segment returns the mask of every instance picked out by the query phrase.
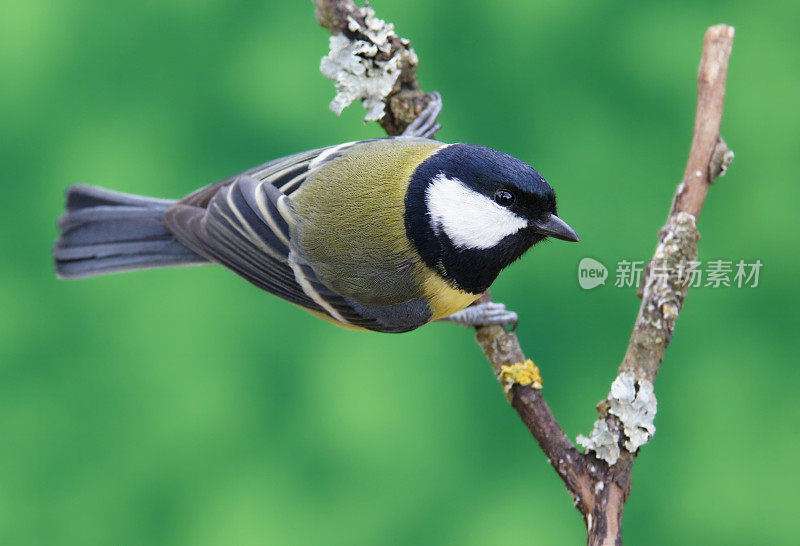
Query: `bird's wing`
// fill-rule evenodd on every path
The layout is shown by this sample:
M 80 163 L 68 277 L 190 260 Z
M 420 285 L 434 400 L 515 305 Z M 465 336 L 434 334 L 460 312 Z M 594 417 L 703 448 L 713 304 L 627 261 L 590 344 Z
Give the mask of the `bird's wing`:
M 329 147 L 321 148 L 277 159 L 199 189 L 180 200 L 181 204 L 205 208 L 211 199 L 218 190 L 233 183 L 238 177 L 249 176 L 259 181 L 265 181 L 279 189 L 282 193 L 289 195 L 302 185 L 310 173 L 327 163 L 340 156 L 342 152 L 365 141 L 356 141 Z
M 336 293 L 320 281 L 312 268 L 295 252 L 290 240 L 289 226 L 293 220 L 288 196 L 301 185 L 310 172 L 337 156 L 338 152 L 355 143 L 351 143 L 296 155 L 269 163 L 197 191 L 170 208 L 165 215 L 165 223 L 180 241 L 195 252 L 232 270 L 256 286 L 343 325 L 382 331 L 399 331 L 413 328 L 394 328 L 377 319 L 376 311 Z

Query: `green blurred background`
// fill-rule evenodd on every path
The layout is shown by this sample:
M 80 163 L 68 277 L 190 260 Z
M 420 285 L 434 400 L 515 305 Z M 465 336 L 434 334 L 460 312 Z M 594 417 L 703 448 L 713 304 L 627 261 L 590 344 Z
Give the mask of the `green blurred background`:
M 253 287 L 218 267 L 150 271 L 77 282 L 55 281 L 49 254 L 66 186 L 79 182 L 171 198 L 274 157 L 329 144 L 382 135 L 377 124 L 362 126 L 360 105 L 337 118 L 327 109 L 334 89 L 317 71 L 329 36 L 317 26 L 310 2 L 183 0 L 152 2 L 1 0 L 0 28 L 1 218 L 0 311 L 0 545 L 237 544 L 579 544 L 585 539 L 582 523 L 557 477 L 507 402 L 469 331 L 442 323 L 405 335 L 364 334 L 337 328 Z M 411 40 L 421 60 L 419 75 L 424 87 L 444 94 L 441 140 L 474 142 L 498 148 L 533 163 L 559 191 L 561 213 L 583 237 L 581 244 L 546 243 L 500 276 L 493 294 L 519 312 L 521 343 L 542 368 L 548 400 L 570 437 L 588 432 L 626 345 L 638 304 L 632 288 L 579 289 L 576 263 L 586 255 L 604 262 L 649 258 L 687 155 L 695 106 L 695 76 L 704 29 L 721 21 L 737 26 L 722 133 L 738 156 L 726 177 L 714 186 L 701 220 L 701 259 L 763 260 L 759 287 L 692 290 L 657 383 L 658 433 L 637 462 L 624 526 L 630 544 L 796 544 L 800 539 L 798 512 L 797 279 L 800 257 L 795 237 L 799 188 L 800 7 L 799 3 L 701 2 L 642 3 L 446 0 L 374 0 L 374 8 Z

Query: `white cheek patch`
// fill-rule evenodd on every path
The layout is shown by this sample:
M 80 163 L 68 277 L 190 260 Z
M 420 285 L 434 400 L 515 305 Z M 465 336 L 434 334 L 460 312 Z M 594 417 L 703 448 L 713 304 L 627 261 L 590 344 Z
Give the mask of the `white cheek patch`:
M 528 225 L 527 220 L 517 215 L 508 209 L 501 206 L 488 197 L 471 189 L 458 179 L 451 179 L 439 173 L 428 186 L 426 194 L 426 203 L 432 226 L 437 233 L 443 231 L 456 247 L 472 249 L 486 249 L 496 246 L 502 239 L 519 231 Z

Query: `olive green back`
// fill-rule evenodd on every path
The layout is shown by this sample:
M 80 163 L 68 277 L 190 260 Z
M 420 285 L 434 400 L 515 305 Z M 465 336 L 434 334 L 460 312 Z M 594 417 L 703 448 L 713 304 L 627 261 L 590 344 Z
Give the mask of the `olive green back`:
M 393 305 L 420 296 L 422 289 L 417 281 L 422 265 L 406 234 L 404 222 L 405 198 L 411 175 L 418 165 L 444 144 L 426 139 L 403 139 L 367 141 L 344 151 L 341 156 L 320 167 L 291 198 L 297 221 L 292 233 L 293 242 L 307 260 L 311 262 L 322 281 L 341 294 L 374 305 Z

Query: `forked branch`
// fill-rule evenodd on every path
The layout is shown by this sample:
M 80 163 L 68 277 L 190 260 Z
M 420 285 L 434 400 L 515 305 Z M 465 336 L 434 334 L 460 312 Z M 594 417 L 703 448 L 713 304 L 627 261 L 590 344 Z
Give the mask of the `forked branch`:
M 566 486 L 585 521 L 589 545 L 621 544 L 623 507 L 630 491 L 632 464 L 639 450 L 653 435 L 656 405 L 653 384 L 692 279 L 691 268 L 696 261 L 699 236 L 696 225 L 711 183 L 725 171 L 733 156 L 720 136 L 728 64 L 735 30 L 723 24 L 707 29 L 698 75 L 698 96 L 693 138 L 684 178 L 678 186 L 664 227 L 660 230 L 656 250 L 644 274 L 639 295 L 643 299 L 626 352 L 607 399 L 598 404 L 599 417 L 589 437 L 578 437 L 586 452 L 579 451 L 563 431 L 543 397 L 537 368 L 526 357 L 515 334 L 498 325 L 477 328 L 476 339 L 505 388 L 511 403 Z M 336 80 L 337 89 L 347 102 L 361 98 L 390 135 L 400 134 L 421 112 L 427 101 L 415 77 L 417 59 L 408 41 L 394 35 L 393 26 L 377 19 L 369 6 L 360 9 L 350 0 L 315 0 L 317 19 L 332 33 L 330 58 L 337 65 L 326 74 Z M 488 301 L 488 293 L 480 301 Z

